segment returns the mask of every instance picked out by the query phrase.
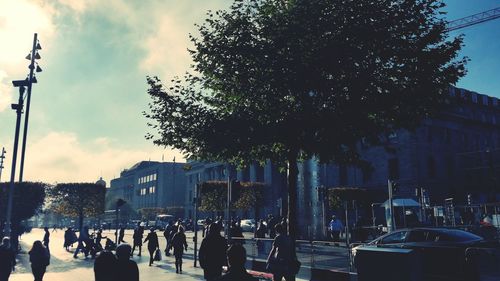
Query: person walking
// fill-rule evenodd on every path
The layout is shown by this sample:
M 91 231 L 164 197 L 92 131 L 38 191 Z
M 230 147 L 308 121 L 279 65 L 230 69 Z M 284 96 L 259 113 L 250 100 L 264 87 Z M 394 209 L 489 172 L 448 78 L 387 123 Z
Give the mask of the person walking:
M 296 254 L 293 248 L 293 242 L 291 238 L 284 232 L 284 227 L 280 224 L 276 224 L 275 227 L 276 236 L 273 243 L 272 248 L 269 254 L 267 261 L 267 267 L 273 275 L 273 281 L 282 281 L 283 277 L 287 281 L 295 281 L 295 275 L 292 271 L 294 261 L 296 261 Z
M 94 262 L 94 271 L 95 281 L 116 281 L 115 277 L 117 272 L 117 259 L 115 255 L 110 251 L 102 251 L 96 258 Z
M 199 259 L 200 265 L 204 271 L 204 278 L 208 281 L 216 280 L 221 277 L 222 273 L 222 266 L 226 264 L 226 258 L 227 242 L 225 238 L 220 235 L 220 228 L 218 223 L 212 223 L 209 227 L 208 233 L 202 241 L 199 251 Z
M 148 249 L 150 256 L 149 266 L 151 266 L 153 263 L 154 261 L 155 251 L 160 248 L 159 247 L 158 237 L 156 233 L 154 228 L 150 228 L 150 231 L 144 241 L 144 243 L 148 242 Z
M 95 239 L 95 246 L 97 250 L 98 251 L 102 251 L 103 249 L 101 242 L 102 239 L 106 239 L 108 237 L 102 236 L 102 229 L 99 229 L 96 234 Z
M 64 233 L 64 242 L 63 246 L 67 252 L 68 250 L 69 252 L 69 247 L 72 243 L 73 234 L 72 229 L 70 226 Z
M 174 235 L 171 242 L 171 247 L 173 248 L 173 252 L 175 259 L 176 273 L 178 273 L 182 274 L 182 259 L 184 250 L 188 251 L 187 250 L 188 247 L 185 234 L 184 233 L 184 228 L 181 226 L 179 226 L 177 231 Z
M 41 241 L 38 240 L 33 243 L 32 249 L 29 252 L 29 259 L 31 263 L 32 272 L 34 276 L 34 281 L 42 281 L 44 275 L 46 271 L 46 267 L 50 264 L 50 255 L 47 249 L 43 245 Z
M 87 257 L 89 253 L 88 249 L 89 239 L 89 230 L 87 226 L 86 225 L 80 233 L 78 239 L 78 243 L 77 248 L 74 253 L 73 257 L 76 258 L 77 258 L 79 252 L 82 251 L 84 252 L 85 257 Z
M 242 245 L 238 244 L 233 244 L 235 245 L 230 246 L 227 252 L 228 272 L 217 281 L 257 281 L 260 280 L 247 273 L 245 268 L 246 256 L 246 250 Z
M 125 227 L 120 224 L 120 227 L 118 239 L 118 244 L 122 243 L 126 243 L 126 241 L 124 241 L 125 229 Z
M 49 250 L 49 247 L 50 235 L 48 227 L 44 227 L 45 235 L 44 233 L 43 241 L 43 245 L 47 248 L 45 249 Z
M 142 248 L 142 241 L 144 232 L 144 228 L 141 224 L 140 222 L 139 222 L 134 230 L 133 237 L 133 241 L 132 256 L 134 252 L 136 247 L 138 247 L 138 250 L 139 252 L 137 256 L 141 256 Z
M 139 272 L 138 267 L 136 262 L 130 259 L 131 255 L 131 245 L 124 243 L 119 245 L 116 249 L 117 262 L 115 276 L 114 280 L 121 281 L 139 281 Z
M 329 229 L 331 236 L 331 238 L 334 242 L 338 242 L 340 238 L 340 235 L 344 228 L 344 226 L 340 220 L 334 215 L 332 215 L 332 220 L 331 220 L 329 225 Z M 335 244 L 338 245 L 337 243 Z
M 170 256 L 170 250 L 172 247 L 171 243 L 173 236 L 174 235 L 175 235 L 173 222 L 174 221 L 170 220 L 165 228 L 165 229 L 163 234 L 166 240 L 165 256 Z
M 16 262 L 15 255 L 14 251 L 11 248 L 10 238 L 5 236 L 2 240 L 2 244 L 0 246 L 0 281 L 6 281 L 9 279 L 10 275 L 15 269 Z

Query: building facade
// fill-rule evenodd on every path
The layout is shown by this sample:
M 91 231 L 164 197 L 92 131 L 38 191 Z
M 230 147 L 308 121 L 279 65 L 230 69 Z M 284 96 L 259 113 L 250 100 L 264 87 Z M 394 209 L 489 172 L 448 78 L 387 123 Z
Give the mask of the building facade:
M 148 161 L 142 161 L 127 169 L 121 172 L 119 178 L 111 180 L 110 187 L 107 192 L 107 202 L 111 202 L 115 199 L 121 198 L 128 202 L 136 210 L 147 208 L 164 208 L 173 211 L 183 213 L 185 198 L 186 177 L 184 169 L 184 163 L 176 163 Z M 108 209 L 112 209 L 114 207 L 107 205 Z

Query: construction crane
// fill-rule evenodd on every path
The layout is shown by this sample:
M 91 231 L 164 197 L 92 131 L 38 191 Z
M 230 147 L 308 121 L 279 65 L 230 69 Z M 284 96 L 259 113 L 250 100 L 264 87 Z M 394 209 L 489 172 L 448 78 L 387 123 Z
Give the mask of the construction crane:
M 469 16 L 448 22 L 448 26 L 446 30 L 451 31 L 461 29 L 470 26 L 488 21 L 495 19 L 500 18 L 500 7 L 493 9 L 479 13 Z

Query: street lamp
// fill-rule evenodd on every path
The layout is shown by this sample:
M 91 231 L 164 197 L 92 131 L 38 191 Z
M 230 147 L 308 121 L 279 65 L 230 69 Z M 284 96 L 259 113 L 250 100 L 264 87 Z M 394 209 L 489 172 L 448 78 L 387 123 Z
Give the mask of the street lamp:
M 17 158 L 17 154 L 19 135 L 20 125 L 24 99 L 23 100 L 23 96 L 27 86 L 30 84 L 28 80 L 18 80 L 12 81 L 14 87 L 19 87 L 19 97 L 17 105 L 12 103 L 11 108 L 16 111 L 17 116 L 16 121 L 15 136 L 14 141 L 12 161 L 11 174 L 9 189 L 8 201 L 7 210 L 6 222 L 4 230 L 5 236 L 10 236 L 11 232 L 11 227 L 12 205 L 14 189 L 15 173 Z
M 26 143 L 28 127 L 30 104 L 31 96 L 32 84 L 37 82 L 36 76 L 34 75 L 34 71 L 38 72 L 42 72 L 42 70 L 38 63 L 34 59 L 38 60 L 42 58 L 41 57 L 38 51 L 42 49 L 40 44 L 37 38 L 37 33 L 35 33 L 33 41 L 32 50 L 30 54 L 25 58 L 30 60 L 30 64 L 28 68 L 30 69 L 29 75 L 27 79 L 30 82 L 27 86 L 27 92 L 26 113 L 24 125 L 23 139 L 22 144 L 21 156 L 20 165 L 19 182 L 23 182 L 24 167 L 24 163 L 26 147 Z

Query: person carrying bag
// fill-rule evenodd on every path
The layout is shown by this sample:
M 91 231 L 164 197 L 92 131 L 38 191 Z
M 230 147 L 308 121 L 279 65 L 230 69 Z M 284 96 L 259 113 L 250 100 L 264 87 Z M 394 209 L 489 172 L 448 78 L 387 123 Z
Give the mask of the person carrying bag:
M 284 233 L 284 227 L 280 224 L 275 224 L 275 230 L 277 234 L 274 240 L 272 248 L 267 260 L 267 270 L 273 274 L 273 281 L 282 281 L 282 277 L 287 281 L 295 281 L 295 276 L 300 269 L 301 264 L 297 259 L 293 241 L 289 236 Z

